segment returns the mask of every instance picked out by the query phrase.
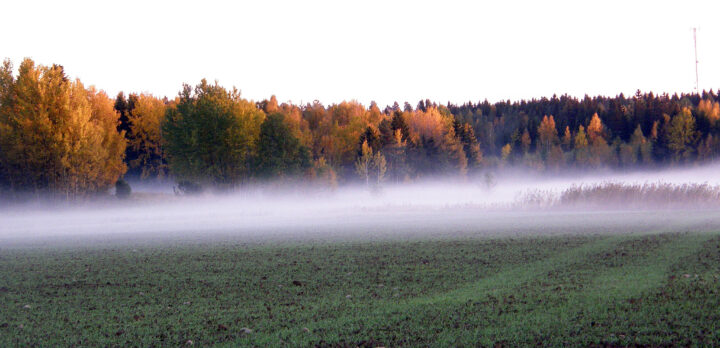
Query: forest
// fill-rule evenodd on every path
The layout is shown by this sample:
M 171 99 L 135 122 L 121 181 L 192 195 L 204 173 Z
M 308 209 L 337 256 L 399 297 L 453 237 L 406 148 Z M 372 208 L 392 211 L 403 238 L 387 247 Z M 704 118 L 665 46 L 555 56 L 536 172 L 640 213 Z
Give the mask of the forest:
M 720 97 L 712 91 L 669 95 L 638 91 L 633 95 L 599 96 L 578 98 L 566 95 L 527 100 L 490 102 L 486 100 L 461 104 L 439 104 L 428 99 L 413 105 L 407 102 L 382 107 L 373 102 L 366 106 L 352 100 L 326 106 L 317 101 L 303 105 L 279 102 L 274 95 L 263 101 L 244 100 L 239 90 L 203 80 L 195 85 L 184 84 L 175 98 L 120 92 L 114 99 L 101 90 L 70 78 L 61 65 L 41 66 L 26 58 L 14 73 L 12 62 L 5 60 L 0 70 L 0 192 L 4 198 L 47 196 L 71 200 L 105 194 L 114 186 L 120 188 L 128 178 L 150 182 L 170 181 L 178 184 L 179 192 L 191 193 L 203 190 L 233 190 L 252 183 L 287 182 L 329 187 L 356 182 L 371 186 L 411 182 L 429 178 L 467 178 L 506 168 L 520 168 L 550 175 L 577 170 L 625 170 L 691 165 L 714 161 L 720 150 Z

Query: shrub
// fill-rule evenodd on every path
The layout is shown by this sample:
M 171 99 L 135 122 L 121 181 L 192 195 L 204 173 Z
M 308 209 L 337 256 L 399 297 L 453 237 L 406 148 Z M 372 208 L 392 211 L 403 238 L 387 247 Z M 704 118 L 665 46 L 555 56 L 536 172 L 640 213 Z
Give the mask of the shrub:
M 183 180 L 177 183 L 179 184 L 173 189 L 177 195 L 197 195 L 203 192 L 203 188 L 200 184 L 187 180 Z
M 118 179 L 115 184 L 115 194 L 117 198 L 122 199 L 128 199 L 131 193 L 131 187 L 127 182 L 122 179 Z

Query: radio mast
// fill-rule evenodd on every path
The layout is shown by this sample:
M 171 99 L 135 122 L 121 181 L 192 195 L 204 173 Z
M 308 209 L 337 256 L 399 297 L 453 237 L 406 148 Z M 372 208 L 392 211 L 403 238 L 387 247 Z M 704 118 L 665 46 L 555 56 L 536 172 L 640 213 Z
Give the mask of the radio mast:
M 696 84 L 695 89 L 697 93 L 700 93 L 699 88 L 698 69 L 698 64 L 697 49 L 696 28 L 693 28 L 694 50 L 695 48 L 695 64 L 696 80 Z

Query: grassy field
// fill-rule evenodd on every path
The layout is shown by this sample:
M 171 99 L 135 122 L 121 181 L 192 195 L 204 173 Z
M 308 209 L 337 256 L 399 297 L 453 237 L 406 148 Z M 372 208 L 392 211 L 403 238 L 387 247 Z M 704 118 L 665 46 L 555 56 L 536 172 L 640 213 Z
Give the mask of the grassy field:
M 720 233 L 640 233 L 636 234 L 434 240 L 264 244 L 223 243 L 170 246 L 65 248 L 61 249 L 0 249 L 0 346 L 170 346 L 219 344 L 229 346 L 470 346 L 563 345 L 630 346 L 704 345 L 720 343 Z

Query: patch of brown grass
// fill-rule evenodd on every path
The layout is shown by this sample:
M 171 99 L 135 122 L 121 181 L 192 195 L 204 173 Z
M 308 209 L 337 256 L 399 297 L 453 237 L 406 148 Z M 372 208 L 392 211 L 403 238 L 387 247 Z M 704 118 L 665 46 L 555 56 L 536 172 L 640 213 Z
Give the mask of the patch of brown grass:
M 633 184 L 613 182 L 603 182 L 605 183 L 573 186 L 561 192 L 555 202 L 555 206 L 566 207 L 596 207 L 619 208 L 677 208 L 686 207 L 691 208 L 716 207 L 720 206 L 720 186 L 713 186 L 706 183 L 688 183 L 682 184 L 660 183 L 653 183 Z

